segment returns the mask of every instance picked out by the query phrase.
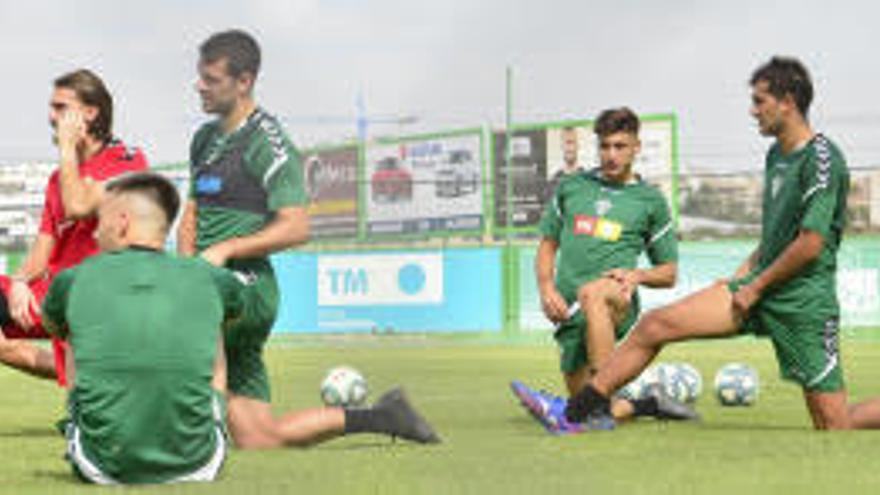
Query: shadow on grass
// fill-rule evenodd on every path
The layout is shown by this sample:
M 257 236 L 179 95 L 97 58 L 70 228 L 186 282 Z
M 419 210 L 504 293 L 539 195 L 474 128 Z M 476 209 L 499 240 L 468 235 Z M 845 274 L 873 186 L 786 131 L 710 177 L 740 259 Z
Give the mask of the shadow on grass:
M 42 481 L 51 481 L 71 486 L 81 486 L 85 484 L 79 481 L 78 481 L 72 472 L 68 469 L 64 470 L 40 470 L 34 471 L 34 477 Z
M 746 431 L 811 431 L 813 428 L 791 424 L 766 424 L 744 423 L 728 423 L 713 421 L 706 421 L 704 420 L 701 427 L 706 430 L 729 431 L 736 431 L 734 430 Z
M 0 438 L 22 438 L 29 437 L 40 438 L 53 437 L 62 438 L 62 436 L 56 429 L 48 428 L 25 427 L 17 430 L 0 431 Z

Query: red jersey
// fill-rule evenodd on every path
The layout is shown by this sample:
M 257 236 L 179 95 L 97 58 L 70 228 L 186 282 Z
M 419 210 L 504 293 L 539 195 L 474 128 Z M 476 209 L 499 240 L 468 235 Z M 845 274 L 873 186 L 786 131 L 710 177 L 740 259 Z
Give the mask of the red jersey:
M 55 240 L 48 264 L 48 274 L 50 278 L 65 269 L 77 265 L 86 258 L 95 254 L 99 251 L 94 235 L 97 225 L 97 218 L 93 217 L 75 220 L 65 218 L 59 180 L 59 171 L 55 170 L 50 177 L 46 190 L 40 232 L 50 235 Z M 104 181 L 127 172 L 142 171 L 147 168 L 147 161 L 139 149 L 126 147 L 120 140 L 113 139 L 100 152 L 79 166 L 80 175 L 84 178 L 88 177 L 96 181 Z

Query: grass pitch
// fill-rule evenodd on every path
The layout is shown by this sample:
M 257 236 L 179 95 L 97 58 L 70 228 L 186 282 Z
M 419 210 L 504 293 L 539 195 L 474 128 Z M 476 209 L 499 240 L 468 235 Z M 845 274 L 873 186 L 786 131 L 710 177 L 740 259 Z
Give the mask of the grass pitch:
M 318 384 L 325 370 L 336 364 L 351 364 L 366 373 L 373 397 L 391 385 L 404 384 L 413 400 L 442 435 L 444 444 L 426 447 L 365 435 L 336 440 L 310 449 L 230 453 L 221 480 L 214 484 L 124 489 L 139 493 L 231 493 L 251 495 L 267 493 L 403 494 L 426 493 L 597 493 L 655 494 L 730 493 L 754 495 L 765 493 L 876 493 L 880 484 L 880 432 L 814 433 L 810 428 L 799 389 L 779 380 L 769 341 L 742 340 L 681 344 L 666 349 L 659 360 L 685 360 L 695 365 L 704 377 L 704 391 L 697 404 L 705 420 L 700 424 L 668 423 L 644 420 L 620 426 L 615 432 L 596 432 L 567 437 L 550 437 L 519 406 L 507 389 L 510 378 L 521 378 L 531 385 L 561 390 L 554 346 L 537 344 L 505 344 L 438 339 L 383 337 L 341 341 L 274 340 L 268 354 L 277 411 L 318 405 Z M 0 369 L 0 493 L 93 493 L 100 489 L 76 482 L 61 457 L 65 445 L 51 425 L 63 412 L 63 396 L 53 385 Z M 730 361 L 746 361 L 760 370 L 761 396 L 752 408 L 721 408 L 712 396 L 711 383 L 716 369 Z M 880 394 L 880 343 L 847 341 L 842 349 L 851 396 L 857 400 Z

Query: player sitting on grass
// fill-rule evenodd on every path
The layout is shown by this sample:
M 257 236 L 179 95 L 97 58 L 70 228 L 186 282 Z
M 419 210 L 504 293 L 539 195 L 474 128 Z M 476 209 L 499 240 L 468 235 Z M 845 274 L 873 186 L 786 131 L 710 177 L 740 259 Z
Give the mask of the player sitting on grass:
M 142 153 L 123 144 L 112 135 L 113 103 L 111 95 L 100 78 L 89 70 L 79 69 L 56 78 L 50 101 L 49 121 L 53 129 L 53 139 L 59 150 L 59 168 L 51 174 L 47 185 L 39 232 L 23 263 L 11 277 L 0 276 L 0 363 L 42 378 L 56 379 L 60 385 L 65 385 L 63 341 L 52 339 L 53 350 L 44 349 L 22 339 L 46 339 L 47 335 L 42 326 L 39 308 L 50 282 L 57 273 L 99 252 L 93 236 L 96 224 L 95 213 L 100 201 L 103 181 L 126 172 L 146 169 L 147 165 Z
M 766 156 L 761 243 L 728 281 L 720 281 L 673 304 L 647 313 L 594 378 L 567 403 L 566 418 L 574 422 L 608 421 L 612 393 L 643 370 L 666 343 L 696 338 L 715 338 L 750 333 L 771 337 L 782 377 L 800 384 L 815 429 L 880 428 L 880 400 L 848 405 L 838 347 L 839 306 L 836 294 L 836 256 L 843 233 L 849 177 L 843 154 L 830 139 L 813 131 L 806 117 L 814 93 L 808 70 L 796 59 L 775 57 L 757 69 L 751 79 L 752 116 L 756 119 L 761 134 L 776 139 Z
M 594 170 L 563 176 L 539 224 L 542 236 L 536 258 L 536 274 L 544 314 L 556 325 L 555 338 L 561 350 L 560 366 L 569 395 L 578 392 L 596 371 L 605 365 L 616 341 L 624 337 L 637 318 L 639 310 L 638 286 L 671 287 L 675 283 L 677 268 L 677 243 L 667 204 L 662 194 L 655 188 L 644 183 L 633 171 L 633 163 L 640 149 L 638 117 L 628 107 L 603 111 L 593 127 L 599 142 L 600 167 Z M 513 391 L 527 409 L 552 433 L 580 432 L 581 425 L 567 423 L 562 415 L 566 400 L 533 390 L 515 380 L 511 385 Z M 614 417 L 651 416 L 664 419 L 695 419 L 696 415 L 690 408 L 665 396 L 659 387 L 648 398 L 614 401 Z M 645 250 L 654 267 L 647 269 L 637 269 L 637 258 Z
M 230 271 L 212 266 L 199 258 L 180 258 L 163 253 L 166 236 L 179 207 L 179 199 L 172 183 L 155 174 L 131 174 L 110 183 L 99 211 L 98 242 L 104 253 L 58 275 L 50 287 L 43 306 L 44 320 L 51 334 L 69 339 L 73 356 L 69 367 L 73 385 L 68 398 L 70 421 L 67 427 L 68 460 L 83 479 L 97 483 L 158 483 L 213 480 L 221 468 L 226 450 L 224 418 L 221 414 L 225 379 L 221 325 L 234 323 L 249 311 L 244 284 Z M 410 405 L 399 388 L 382 395 L 373 407 L 353 409 L 321 408 L 292 413 L 279 420 L 279 427 L 300 439 L 300 444 L 313 443 L 348 433 L 373 432 L 425 442 L 438 440 L 430 427 Z

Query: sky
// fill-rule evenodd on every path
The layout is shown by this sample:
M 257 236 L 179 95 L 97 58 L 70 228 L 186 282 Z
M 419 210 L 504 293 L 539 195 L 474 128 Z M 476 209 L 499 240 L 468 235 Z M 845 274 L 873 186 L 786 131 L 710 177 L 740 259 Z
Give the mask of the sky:
M 604 108 L 626 104 L 642 114 L 675 112 L 679 117 L 681 162 L 684 170 L 735 171 L 760 168 L 769 142 L 759 136 L 749 114 L 749 76 L 754 69 L 775 54 L 795 55 L 812 71 L 817 95 L 810 114 L 814 126 L 840 144 L 853 167 L 880 167 L 880 57 L 875 56 L 880 38 L 874 19 L 880 18 L 880 4 L 864 1 L 606 1 L 446 0 L 433 2 L 390 0 L 348 0 L 152 1 L 148 2 L 0 0 L 0 44 L 6 116 L 0 123 L 0 163 L 56 159 L 47 122 L 48 99 L 54 77 L 83 66 L 101 74 L 115 96 L 116 135 L 144 149 L 153 163 L 185 160 L 192 132 L 204 119 L 193 85 L 199 43 L 216 31 L 234 27 L 249 30 L 263 46 L 263 65 L 255 93 L 260 104 L 285 122 L 295 143 L 302 147 L 354 137 L 357 93 L 362 94 L 368 115 L 416 122 L 373 125 L 371 135 L 409 134 L 483 125 L 502 127 L 505 120 L 505 69 L 512 68 L 513 121 L 534 122 L 593 117 Z

